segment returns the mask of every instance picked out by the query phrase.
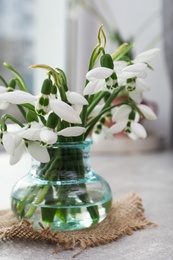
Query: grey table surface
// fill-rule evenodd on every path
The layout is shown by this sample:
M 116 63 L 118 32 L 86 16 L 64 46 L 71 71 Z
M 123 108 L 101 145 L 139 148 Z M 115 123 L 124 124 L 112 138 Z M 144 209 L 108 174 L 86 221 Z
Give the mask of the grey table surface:
M 94 171 L 104 177 L 109 183 L 112 189 L 114 200 L 130 192 L 134 192 L 142 198 L 146 218 L 158 224 L 158 227 L 150 227 L 143 230 L 136 231 L 130 236 L 122 236 L 119 240 L 106 245 L 87 249 L 75 259 L 100 260 L 104 259 L 111 260 L 172 260 L 173 258 L 173 151 L 161 151 L 160 152 L 121 154 L 114 153 L 110 154 L 92 154 L 91 164 Z M 15 260 L 35 259 L 48 260 L 61 259 L 66 260 L 71 259 L 78 250 L 72 251 L 67 251 L 56 254 L 51 254 L 55 246 L 47 243 L 27 241 L 0 242 L 0 260 Z M 11 188 L 19 177 L 23 176 L 27 171 L 29 157 L 25 156 L 22 161 L 12 167 L 8 166 L 8 157 L 2 153 L 0 155 L 0 173 L 1 177 L 0 188 L 0 209 L 10 208 L 10 204 L 9 200 Z

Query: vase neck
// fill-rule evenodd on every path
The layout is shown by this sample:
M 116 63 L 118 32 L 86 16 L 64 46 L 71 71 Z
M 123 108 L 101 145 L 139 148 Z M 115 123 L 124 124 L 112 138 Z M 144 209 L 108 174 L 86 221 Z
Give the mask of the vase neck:
M 89 173 L 91 169 L 90 166 L 90 147 L 91 143 L 89 140 L 88 142 L 72 143 L 58 143 L 48 149 L 48 150 L 50 157 L 50 161 L 47 163 L 42 163 L 38 164 L 38 167 L 36 173 L 35 171 L 36 176 L 45 180 L 59 181 L 66 180 L 73 180 L 77 179 L 84 178 L 85 175 Z

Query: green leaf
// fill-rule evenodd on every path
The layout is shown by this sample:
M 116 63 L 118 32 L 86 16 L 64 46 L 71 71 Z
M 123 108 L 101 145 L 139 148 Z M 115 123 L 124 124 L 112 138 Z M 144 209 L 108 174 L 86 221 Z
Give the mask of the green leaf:
M 22 90 L 28 92 L 25 82 L 21 75 L 10 65 L 8 63 L 4 62 L 3 65 L 7 68 L 12 71 L 15 76 L 16 76 L 19 81 L 20 84 L 19 85 L 20 88 L 22 88 Z
M 116 52 L 112 54 L 112 58 L 115 62 L 115 60 L 119 60 L 127 53 L 132 49 L 133 45 L 134 44 L 123 43 L 123 44 L 119 46 L 119 48 L 115 51 Z

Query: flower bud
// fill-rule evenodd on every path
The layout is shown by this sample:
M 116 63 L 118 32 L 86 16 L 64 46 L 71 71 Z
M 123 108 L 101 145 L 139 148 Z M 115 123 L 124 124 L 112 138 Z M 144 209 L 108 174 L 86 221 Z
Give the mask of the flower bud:
M 114 68 L 114 66 L 112 58 L 110 54 L 103 54 L 101 58 L 100 59 L 100 63 L 102 67 L 104 67 L 112 69 Z
M 51 79 L 45 79 L 42 86 L 41 91 L 42 94 L 49 95 L 51 93 L 52 83 Z
M 38 122 L 38 118 L 36 113 L 30 110 L 29 110 L 26 115 L 26 119 L 28 123 L 31 122 L 35 121 Z
M 47 120 L 46 125 L 48 128 L 55 129 L 57 126 L 59 119 L 59 118 L 56 114 L 52 112 L 49 116 Z

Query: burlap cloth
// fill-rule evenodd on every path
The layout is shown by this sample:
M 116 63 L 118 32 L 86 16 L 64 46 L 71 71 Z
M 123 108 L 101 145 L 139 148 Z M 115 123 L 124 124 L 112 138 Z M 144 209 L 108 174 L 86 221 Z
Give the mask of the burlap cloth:
M 6 210 L 0 211 L 0 239 L 4 241 L 9 240 L 13 240 L 17 238 L 25 239 L 40 240 L 44 240 L 56 243 L 57 247 L 56 252 L 64 250 L 75 249 L 78 245 L 82 251 L 88 247 L 92 247 L 106 244 L 116 240 L 123 235 L 131 235 L 133 231 L 145 228 L 145 227 L 155 225 L 154 223 L 150 222 L 143 216 L 144 210 L 142 203 L 141 198 L 134 193 L 130 193 L 115 201 L 109 214 L 106 219 L 94 227 L 82 230 L 76 231 L 63 232 L 55 231 L 54 232 L 49 229 L 49 227 L 37 230 L 32 227 L 32 223 L 24 219 L 19 223 L 13 215 L 13 214 L 10 210 Z

